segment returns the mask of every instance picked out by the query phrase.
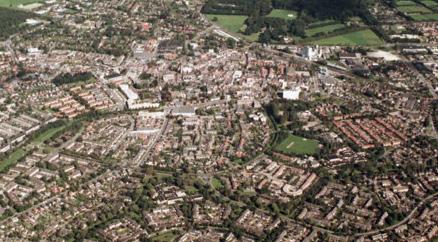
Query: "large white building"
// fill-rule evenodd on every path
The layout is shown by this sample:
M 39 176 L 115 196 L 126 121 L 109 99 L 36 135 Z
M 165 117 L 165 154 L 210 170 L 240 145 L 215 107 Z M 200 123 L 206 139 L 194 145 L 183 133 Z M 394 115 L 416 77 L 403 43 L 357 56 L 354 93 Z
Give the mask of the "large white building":
M 119 87 L 120 89 L 128 99 L 128 100 L 132 100 L 131 101 L 139 99 L 139 97 L 137 93 L 131 89 L 129 85 L 127 84 L 120 84 Z
M 301 94 L 301 88 L 299 87 L 298 87 L 291 89 L 287 90 L 283 90 L 283 98 L 289 100 L 298 100 L 299 98 L 300 92 Z

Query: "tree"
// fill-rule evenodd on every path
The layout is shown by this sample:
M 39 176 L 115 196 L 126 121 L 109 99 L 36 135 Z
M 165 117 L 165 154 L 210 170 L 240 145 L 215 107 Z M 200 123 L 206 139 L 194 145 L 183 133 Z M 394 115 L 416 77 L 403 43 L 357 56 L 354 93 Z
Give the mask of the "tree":
M 234 49 L 236 45 L 236 41 L 232 38 L 228 38 L 226 41 L 227 45 L 228 48 L 233 49 Z
M 265 44 L 269 44 L 271 41 L 271 37 L 270 32 L 266 30 L 267 31 L 265 31 L 259 35 L 259 39 L 258 39 L 260 43 Z

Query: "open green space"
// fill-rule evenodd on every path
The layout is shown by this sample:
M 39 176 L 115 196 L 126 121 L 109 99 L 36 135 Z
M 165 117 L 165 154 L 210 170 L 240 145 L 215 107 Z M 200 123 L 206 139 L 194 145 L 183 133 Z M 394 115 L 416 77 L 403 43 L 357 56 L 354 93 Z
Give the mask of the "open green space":
M 185 186 L 185 191 L 190 195 L 196 194 L 198 191 L 194 186 Z
M 414 14 L 408 15 L 412 18 L 417 21 L 438 21 L 438 13 L 433 13 L 431 14 Z
M 361 30 L 344 34 L 342 34 L 335 36 L 321 39 L 313 41 L 311 41 L 311 44 L 324 45 L 361 45 L 374 46 L 383 44 L 383 42 L 373 31 L 369 29 L 364 29 L 366 30 Z
M 305 30 L 307 36 L 313 36 L 319 33 L 327 33 L 340 29 L 345 28 L 345 25 L 341 23 L 334 23 L 336 24 L 331 24 L 319 27 L 310 28 Z
M 321 20 L 319 21 L 314 22 L 310 23 L 309 22 L 308 28 L 314 28 L 333 24 L 338 23 L 338 21 L 332 20 Z
M 428 7 L 429 7 L 433 8 L 438 6 L 438 2 L 436 2 L 432 0 L 425 0 L 420 2 L 422 3 L 422 4 Z
M 26 155 L 27 153 L 24 149 L 20 148 L 11 153 L 5 160 L 3 160 L 0 164 L 0 172 L 3 172 L 5 169 L 14 164 L 20 159 Z
M 399 0 L 401 1 L 396 1 L 396 6 L 409 6 L 416 5 L 416 3 L 412 1 L 408 0 Z
M 33 144 L 41 144 L 47 140 L 48 140 L 59 132 L 65 129 L 66 127 L 66 125 L 65 125 L 58 127 L 54 127 L 47 130 L 40 134 L 33 140 L 32 141 Z
M 318 150 L 318 141 L 304 138 L 297 136 L 289 134 L 288 135 L 288 136 L 277 144 L 274 149 L 287 154 L 311 155 L 315 154 Z
M 272 17 L 281 18 L 287 20 L 291 20 L 296 18 L 298 14 L 296 11 L 280 9 L 274 9 L 266 16 L 268 17 Z
M 170 242 L 175 241 L 175 240 L 179 235 L 180 234 L 176 231 L 166 231 L 150 238 L 151 241 L 156 242 Z
M 34 145 L 39 145 L 53 137 L 53 136 L 57 134 L 68 127 L 71 127 L 74 123 L 75 122 L 71 122 L 67 123 L 63 123 L 62 125 L 49 128 L 40 133 L 36 133 L 38 134 L 29 142 Z M 14 164 L 28 153 L 29 152 L 25 150 L 30 150 L 29 146 L 25 147 L 19 148 L 13 152 L 4 160 L 0 162 L 0 172 L 2 172 L 10 166 Z
M 207 16 L 209 20 L 214 22 L 221 27 L 231 32 L 235 32 L 235 33 L 239 32 L 243 25 L 245 20 L 247 19 L 247 16 L 241 15 L 226 15 L 210 14 L 205 15 Z
M 419 5 L 412 5 L 414 6 L 408 5 L 410 6 L 401 6 L 397 7 L 399 11 L 404 12 L 409 14 L 410 13 L 419 13 L 424 14 L 433 12 L 431 10 Z
M 25 5 L 34 3 L 43 2 L 42 0 L 0 0 L 0 7 L 18 7 L 20 5 Z
M 239 32 L 238 36 L 241 37 L 250 42 L 256 42 L 258 39 L 260 33 L 254 33 L 250 35 L 247 35 L 241 34 Z

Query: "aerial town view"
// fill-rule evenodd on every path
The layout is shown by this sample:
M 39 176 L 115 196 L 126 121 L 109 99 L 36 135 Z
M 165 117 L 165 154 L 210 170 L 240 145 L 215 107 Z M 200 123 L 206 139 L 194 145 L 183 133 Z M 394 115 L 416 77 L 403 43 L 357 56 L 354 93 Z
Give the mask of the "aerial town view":
M 438 242 L 438 0 L 0 0 L 0 241 L 96 242 L 101 241 L 192 242 L 366 242 L 371 241 Z

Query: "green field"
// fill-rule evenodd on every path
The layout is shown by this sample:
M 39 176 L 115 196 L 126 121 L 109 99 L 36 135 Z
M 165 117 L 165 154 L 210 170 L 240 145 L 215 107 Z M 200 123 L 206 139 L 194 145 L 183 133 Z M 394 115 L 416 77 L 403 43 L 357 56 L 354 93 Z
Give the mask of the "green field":
M 179 236 L 177 231 L 167 231 L 162 233 L 161 233 L 155 236 L 151 237 L 151 241 L 156 242 L 170 242 L 175 241 L 175 239 Z
M 438 13 L 434 13 L 430 14 L 416 14 L 408 15 L 411 17 L 415 20 L 418 21 L 438 21 Z
M 319 27 L 310 28 L 305 30 L 307 36 L 311 37 L 318 33 L 328 33 L 338 29 L 341 29 L 345 27 L 345 25 L 341 23 L 334 23 L 336 24 L 331 24 Z
M 191 186 L 186 186 L 185 189 L 186 192 L 190 195 L 196 194 L 198 191 L 195 187 Z
M 239 15 L 225 15 L 209 14 L 205 15 L 207 16 L 210 21 L 213 21 L 215 17 L 216 18 L 217 18 L 216 24 L 225 29 L 231 32 L 235 32 L 235 33 L 239 32 L 243 25 L 245 20 L 246 20 L 247 16 Z
M 338 23 L 337 21 L 333 20 L 323 20 L 319 21 L 313 22 L 308 25 L 308 28 L 314 28 L 333 24 Z
M 267 17 L 271 17 L 282 18 L 288 20 L 295 19 L 297 17 L 298 13 L 294 11 L 289 10 L 277 9 L 273 9 L 267 16 Z
M 28 4 L 40 2 L 44 2 L 41 0 L 0 0 L 0 7 L 16 7 L 20 5 L 21 4 L 25 5 Z
M 310 155 L 315 154 L 318 150 L 318 141 L 314 140 L 306 139 L 298 136 L 292 135 L 289 134 L 286 138 L 279 142 L 275 147 L 275 149 L 279 151 L 287 154 L 291 154 Z
M 438 6 L 438 3 L 432 0 L 423 0 L 425 1 L 421 1 L 421 3 L 428 7 L 433 7 L 431 8 L 436 7 Z
M 53 136 L 67 127 L 65 126 L 61 126 L 59 127 L 55 127 L 47 130 L 42 133 L 35 138 L 32 142 L 34 144 L 41 144 L 47 140 L 48 140 Z
M 416 3 L 412 1 L 408 0 L 401 0 L 396 2 L 396 6 L 407 6 L 416 5 Z
M 11 153 L 11 154 L 4 160 L 0 163 L 0 172 L 3 172 L 5 169 L 14 164 L 21 158 L 25 156 L 27 153 L 24 149 L 20 148 Z
M 348 46 L 355 45 L 363 45 L 374 46 L 383 44 L 383 42 L 373 31 L 369 29 L 368 29 L 353 32 L 339 35 L 318 40 L 310 42 L 312 43 L 310 44 L 323 45 L 344 45 Z
M 432 11 L 422 6 L 416 5 L 412 5 L 414 6 L 403 6 L 397 7 L 399 11 L 404 12 L 409 14 L 410 13 L 423 13 L 421 14 L 427 13 L 431 13 Z

